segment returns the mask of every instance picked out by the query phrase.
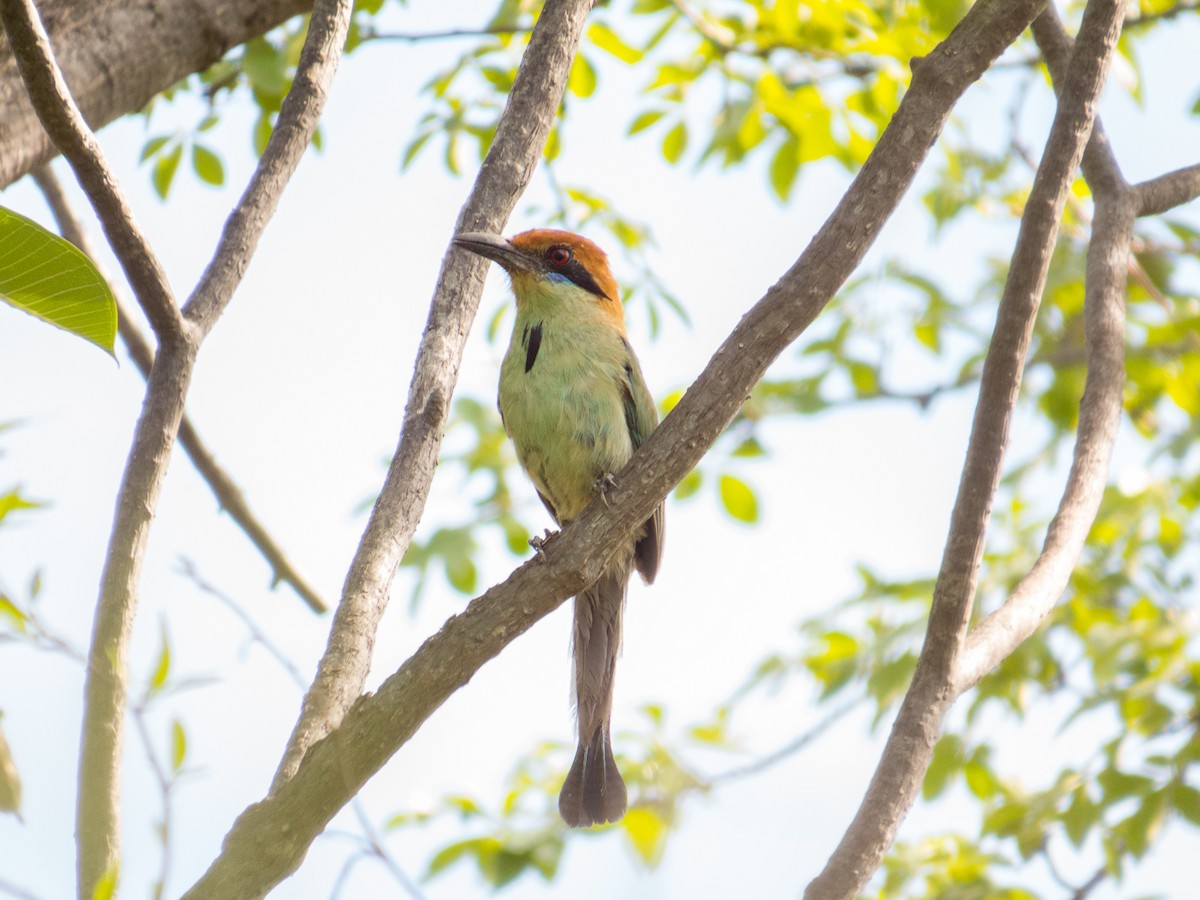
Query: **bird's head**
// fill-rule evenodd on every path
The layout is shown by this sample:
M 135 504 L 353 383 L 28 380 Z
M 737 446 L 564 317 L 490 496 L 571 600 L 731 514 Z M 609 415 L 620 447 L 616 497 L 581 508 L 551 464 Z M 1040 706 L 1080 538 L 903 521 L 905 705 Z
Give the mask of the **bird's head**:
M 566 231 L 551 229 L 534 229 L 517 235 L 510 240 L 498 235 L 480 232 L 465 232 L 454 237 L 454 244 L 493 261 L 502 266 L 510 277 L 519 306 L 532 296 L 563 292 L 557 289 L 573 286 L 586 294 L 585 298 L 600 305 L 604 312 L 618 323 L 623 324 L 623 313 L 618 286 L 610 271 L 605 253 L 591 240 Z M 579 297 L 579 291 L 569 291 Z

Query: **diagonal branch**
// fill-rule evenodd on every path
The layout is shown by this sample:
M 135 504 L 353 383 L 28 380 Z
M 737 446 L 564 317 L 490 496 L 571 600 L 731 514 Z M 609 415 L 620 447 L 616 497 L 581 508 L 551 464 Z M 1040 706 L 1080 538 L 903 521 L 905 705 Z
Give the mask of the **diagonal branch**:
M 0 11 L 12 50 L 34 107 L 46 131 L 69 162 L 97 214 L 107 238 L 160 342 L 181 338 L 184 327 L 166 276 L 140 228 L 104 157 L 99 145 L 75 103 L 55 61 L 49 39 L 32 0 L 0 0 Z
M 468 254 L 450 251 L 443 261 L 417 357 L 399 443 L 350 569 L 332 626 L 328 644 L 273 782 L 273 790 L 292 775 L 308 747 L 335 728 L 363 688 L 370 666 L 376 630 L 386 605 L 394 573 L 421 518 L 429 490 L 466 339 L 478 307 L 486 264 Z M 531 37 L 493 141 L 473 189 L 458 217 L 457 230 L 501 230 L 536 166 L 562 96 L 586 15 L 595 0 L 555 0 L 546 4 Z
M 1043 6 L 1042 0 L 979 0 L 953 34 L 919 64 L 912 85 L 878 144 L 838 207 L 795 264 L 741 320 L 688 392 L 621 473 L 605 504 L 592 504 L 545 549 L 545 561 L 529 561 L 450 620 L 372 694 L 358 698 L 335 731 L 312 745 L 290 777 L 279 782 L 268 797 L 244 811 L 226 837 L 220 855 L 187 895 L 191 898 L 260 897 L 299 866 L 309 845 L 333 816 L 451 694 L 466 683 L 483 664 L 601 572 L 606 560 L 629 533 L 642 524 L 668 491 L 691 470 L 734 416 L 774 359 L 814 320 L 854 269 L 906 191 L 959 97 L 1024 29 Z M 486 223 L 465 221 L 466 228 Z
M 178 439 L 197 470 L 208 484 L 219 504 L 245 533 L 270 565 L 276 581 L 288 583 L 312 610 L 318 613 L 326 612 L 328 607 L 319 594 L 298 571 L 252 510 L 231 476 L 219 465 L 215 456 L 204 443 L 186 413 L 180 423 Z M 50 164 L 43 164 L 31 173 L 53 213 L 61 234 L 91 258 L 99 268 L 100 263 L 86 231 L 77 217 Z M 118 305 L 118 331 L 132 360 L 144 378 L 148 378 L 154 359 L 154 350 L 137 326 L 109 278 Z
M 1096 104 L 1124 18 L 1124 0 L 1090 0 L 1085 10 L 1076 52 L 1072 55 L 1065 85 L 1022 221 L 981 378 L 980 393 L 944 555 L 934 591 L 926 639 L 911 683 L 860 809 L 825 868 L 806 890 L 806 898 L 849 898 L 857 896 L 880 863 L 921 786 L 945 714 L 953 701 L 952 678 L 969 622 L 992 503 L 999 481 L 1025 360 L 1067 194 L 1092 129 Z

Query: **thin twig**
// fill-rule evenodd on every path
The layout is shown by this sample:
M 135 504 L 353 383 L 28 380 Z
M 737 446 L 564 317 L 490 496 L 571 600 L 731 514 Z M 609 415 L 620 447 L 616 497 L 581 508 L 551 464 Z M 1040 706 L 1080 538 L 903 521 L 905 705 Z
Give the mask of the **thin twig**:
M 935 588 L 926 639 L 911 683 L 860 808 L 822 873 L 810 883 L 804 895 L 809 900 L 857 897 L 893 842 L 898 827 L 918 794 L 945 714 L 955 697 L 951 687 L 955 664 L 967 632 L 993 499 L 998 487 L 1023 370 L 1068 190 L 1092 129 L 1096 104 L 1119 33 L 1125 5 L 1123 0 L 1090 0 L 1084 13 L 1077 52 L 1072 57 L 1065 86 L 1022 220 L 981 379 L 979 398 L 943 558 Z
M 8 33 L 10 45 L 33 104 L 48 134 L 69 162 L 97 214 L 107 238 L 160 342 L 174 341 L 183 337 L 184 325 L 165 275 L 155 255 L 133 217 L 132 211 L 104 157 L 100 147 L 75 103 L 54 59 L 50 42 L 32 0 L 0 0 L 0 16 Z
M 382 32 L 372 28 L 364 29 L 360 37 L 361 41 L 401 42 L 412 43 L 437 40 L 527 34 L 532 31 L 532 26 L 513 26 L 492 26 L 475 29 L 450 29 L 441 31 L 412 33 L 404 32 Z
M 215 456 L 202 441 L 196 428 L 185 413 L 180 425 L 179 440 L 196 469 L 209 486 L 220 505 L 243 531 L 271 566 L 275 579 L 289 584 L 309 607 L 320 614 L 329 609 L 319 594 L 299 573 L 284 552 L 250 508 L 244 496 L 232 478 L 218 463 Z M 109 282 L 118 306 L 118 331 L 135 365 L 144 378 L 148 377 L 154 361 L 154 351 L 125 306 L 119 290 L 107 276 L 87 234 L 71 205 L 51 166 L 48 162 L 34 170 L 32 174 L 54 216 L 62 235 L 89 256 Z
M 911 184 L 958 98 L 1027 26 L 1043 6 L 1042 0 L 979 0 L 952 35 L 924 59 L 882 138 L 832 215 L 793 266 L 742 319 L 689 390 L 617 478 L 606 504 L 591 504 L 545 551 L 455 615 L 372 694 L 357 699 L 330 738 L 310 744 L 293 775 L 241 815 L 223 842 L 223 852 L 186 896 L 192 898 L 259 897 L 298 867 L 310 844 L 335 814 L 450 695 L 469 681 L 482 665 L 572 595 L 596 579 L 613 552 L 699 460 L 726 427 L 772 362 L 806 329 L 851 274 Z M 555 6 L 548 3 L 543 21 Z
M 41 900 L 41 898 L 36 894 L 9 882 L 0 879 L 0 892 L 17 900 Z
M 203 578 L 191 560 L 185 557 L 179 560 L 179 569 L 197 588 L 215 599 L 232 612 L 243 624 L 254 642 L 262 646 L 267 653 L 276 660 L 297 686 L 302 690 L 307 687 L 307 682 L 297 666 L 267 635 L 264 631 L 237 602 Z
M 162 819 L 157 830 L 162 848 L 158 886 L 155 898 L 160 898 L 165 894 L 171 866 L 172 808 L 173 777 L 166 771 L 154 749 L 154 743 L 150 734 L 146 716 L 148 697 L 143 697 L 141 702 L 134 704 L 130 711 L 146 757 L 159 790 Z
M 857 698 L 832 710 L 813 726 L 778 749 L 755 760 L 708 777 L 703 782 L 706 788 L 756 775 L 770 769 L 801 751 L 823 735 L 838 722 L 860 705 L 862 698 Z
M 292 775 L 309 747 L 336 727 L 361 692 L 371 665 L 371 651 L 395 573 L 424 511 L 466 339 L 479 304 L 486 264 L 472 255 L 453 250 L 444 257 L 417 356 L 398 445 L 347 577 L 326 650 L 272 784 L 272 791 Z M 456 230 L 501 230 L 536 166 L 566 84 L 570 64 L 593 0 L 557 0 L 546 5 L 530 40 L 480 174 L 458 218 Z

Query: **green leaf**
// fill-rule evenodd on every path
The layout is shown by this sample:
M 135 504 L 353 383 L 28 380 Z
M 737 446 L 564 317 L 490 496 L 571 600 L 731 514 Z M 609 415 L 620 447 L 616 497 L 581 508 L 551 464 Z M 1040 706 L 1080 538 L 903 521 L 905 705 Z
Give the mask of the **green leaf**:
M 1200 826 L 1200 790 L 1187 784 L 1177 783 L 1171 789 L 1171 800 L 1172 804 L 1182 817 L 1192 824 Z
M 111 900 L 115 899 L 119 876 L 119 862 L 114 861 L 97 882 L 92 895 L 92 900 Z
M 744 482 L 734 476 L 726 474 L 719 477 L 719 491 L 721 500 L 727 512 L 735 519 L 745 523 L 752 524 L 757 522 L 759 515 L 756 496 L 751 488 Z
M 793 137 L 789 135 L 779 146 L 772 158 L 769 169 L 769 176 L 771 185 L 778 198 L 784 203 L 788 200 L 799 171 L 800 163 L 799 142 Z
M 164 621 L 161 629 L 160 650 L 156 665 L 149 682 L 149 693 L 153 694 L 162 690 L 166 685 L 170 669 L 171 655 L 169 638 Z
M 160 155 L 156 160 L 152 174 L 152 184 L 160 199 L 166 199 L 182 156 L 183 150 L 182 144 L 176 144 L 170 152 Z
M 596 88 L 597 82 L 597 76 L 594 68 L 584 56 L 577 55 L 568 76 L 568 90 L 576 96 L 583 98 L 592 96 Z
M 139 162 L 144 162 L 156 154 L 171 140 L 171 136 L 157 136 L 147 141 L 142 150 L 139 158 Z
M 922 795 L 925 800 L 930 800 L 939 796 L 949 784 L 951 778 L 963 764 L 964 750 L 962 739 L 958 735 L 946 734 L 941 737 L 935 746 L 932 756 L 922 787 Z
M 633 64 L 638 62 L 642 59 L 644 54 L 639 50 L 629 45 L 606 25 L 600 22 L 595 22 L 588 27 L 587 36 L 596 46 L 627 64 Z
M 215 186 L 220 186 L 224 184 L 225 176 L 223 165 L 219 156 L 215 153 L 202 145 L 194 144 L 192 148 L 192 163 L 195 173 L 203 182 Z
M 16 511 L 40 508 L 46 504 L 30 501 L 21 496 L 18 490 L 14 490 L 0 496 L 0 523 L 9 514 Z
M 171 763 L 172 770 L 177 773 L 181 770 L 186 756 L 187 748 L 187 740 L 184 728 L 180 721 L 176 719 L 172 721 L 171 735 L 172 739 Z
M 665 159 L 672 164 L 677 163 L 686 149 L 688 138 L 687 126 L 683 121 L 679 121 L 670 130 L 664 138 L 662 145 L 662 152 Z
M 666 112 L 659 110 L 649 110 L 638 115 L 630 125 L 627 131 L 627 136 L 632 136 L 650 127 L 663 118 Z
M 471 594 L 475 592 L 478 580 L 477 568 L 470 556 L 464 554 L 447 555 L 445 562 L 445 569 L 448 580 L 455 589 L 465 594 Z
M 674 496 L 676 500 L 684 500 L 696 494 L 703 482 L 703 476 L 699 469 L 693 469 L 682 479 L 675 489 Z
M 266 40 L 260 37 L 251 40 L 245 46 L 241 61 L 243 71 L 254 89 L 268 95 L 279 97 L 286 93 L 289 83 L 286 71 L 284 56 Z
M 0 297 L 15 307 L 94 344 L 112 355 L 117 325 L 116 303 L 108 284 L 88 257 L 70 243 L 22 216 L 0 207 Z
M 256 157 L 261 155 L 265 150 L 273 131 L 274 126 L 270 115 L 266 110 L 260 113 L 256 122 L 253 135 L 253 144 Z
M 1092 802 L 1084 788 L 1079 786 L 1074 792 L 1071 803 L 1063 814 L 1062 819 L 1068 838 L 1075 847 L 1080 847 L 1091 829 L 1100 823 L 1100 807 Z
M 621 824 L 631 845 L 642 862 L 647 866 L 654 866 L 661 860 L 666 844 L 668 833 L 667 823 L 656 810 L 646 807 L 634 807 L 627 812 Z

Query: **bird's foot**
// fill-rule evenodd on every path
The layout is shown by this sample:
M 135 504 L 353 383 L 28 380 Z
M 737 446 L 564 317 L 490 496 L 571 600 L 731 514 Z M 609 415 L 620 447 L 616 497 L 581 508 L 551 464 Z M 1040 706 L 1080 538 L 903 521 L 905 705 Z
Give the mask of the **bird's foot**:
M 608 497 L 609 492 L 616 487 L 616 481 L 612 473 L 606 472 L 595 480 L 593 487 L 602 500 L 606 507 L 610 505 Z
M 529 540 L 530 546 L 534 549 L 536 557 L 543 563 L 547 561 L 545 550 L 552 540 L 558 536 L 559 532 L 549 529 L 545 529 L 544 536 L 534 535 Z

